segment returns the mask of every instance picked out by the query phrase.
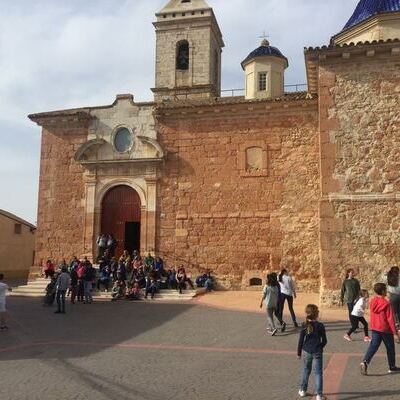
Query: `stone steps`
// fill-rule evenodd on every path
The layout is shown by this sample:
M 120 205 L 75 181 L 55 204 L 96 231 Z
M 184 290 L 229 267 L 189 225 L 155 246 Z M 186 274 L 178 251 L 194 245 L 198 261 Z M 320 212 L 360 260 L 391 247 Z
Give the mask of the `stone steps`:
M 15 287 L 11 293 L 10 291 L 10 296 L 29 297 L 44 297 L 45 293 L 46 286 L 50 281 L 49 279 L 39 278 L 40 279 L 29 281 L 26 285 Z M 181 294 L 174 290 L 163 290 L 155 295 L 155 300 L 160 301 L 189 301 L 196 297 L 196 296 L 205 292 L 206 291 L 202 288 L 194 290 L 186 290 Z M 93 291 L 93 298 L 101 300 L 111 300 L 111 292 L 103 292 Z

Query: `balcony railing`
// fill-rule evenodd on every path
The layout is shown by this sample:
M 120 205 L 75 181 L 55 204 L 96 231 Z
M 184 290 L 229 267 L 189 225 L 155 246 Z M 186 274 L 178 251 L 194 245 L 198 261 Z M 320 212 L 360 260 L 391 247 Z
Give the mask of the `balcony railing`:
M 291 85 L 285 85 L 284 88 L 285 93 L 293 93 L 307 91 L 308 87 L 307 84 L 295 84 Z M 221 97 L 225 97 L 244 96 L 245 94 L 245 89 L 240 88 L 242 89 L 227 89 L 221 90 Z

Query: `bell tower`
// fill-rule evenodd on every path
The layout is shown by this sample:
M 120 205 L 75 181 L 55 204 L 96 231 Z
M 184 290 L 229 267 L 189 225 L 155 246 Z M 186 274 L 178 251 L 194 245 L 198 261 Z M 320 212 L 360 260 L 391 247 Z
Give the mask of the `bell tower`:
M 221 90 L 221 57 L 224 44 L 221 32 L 212 8 L 203 0 L 171 0 L 156 16 L 157 20 L 154 24 L 156 31 L 156 81 L 155 86 L 152 90 L 156 101 L 219 97 Z

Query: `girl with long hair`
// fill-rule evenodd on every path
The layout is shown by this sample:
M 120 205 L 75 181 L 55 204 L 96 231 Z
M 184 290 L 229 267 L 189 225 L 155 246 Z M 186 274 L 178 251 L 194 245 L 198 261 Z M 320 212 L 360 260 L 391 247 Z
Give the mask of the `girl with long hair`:
M 298 393 L 300 397 L 305 397 L 309 394 L 307 392 L 309 379 L 312 369 L 314 363 L 315 381 L 315 385 L 317 393 L 316 400 L 324 400 L 323 391 L 323 351 L 327 343 L 326 331 L 324 325 L 318 321 L 319 314 L 319 310 L 317 306 L 313 304 L 308 304 L 305 310 L 306 320 L 300 334 L 297 351 L 299 360 L 303 355 L 303 366 L 302 370 L 300 388 Z
M 284 309 L 285 301 L 287 301 L 292 320 L 295 328 L 298 328 L 298 324 L 296 320 L 296 317 L 293 306 L 293 302 L 296 297 L 296 289 L 292 278 L 288 275 L 288 271 L 286 269 L 282 269 L 278 279 L 279 281 L 281 296 L 280 294 L 280 298 L 279 311 L 282 318 Z

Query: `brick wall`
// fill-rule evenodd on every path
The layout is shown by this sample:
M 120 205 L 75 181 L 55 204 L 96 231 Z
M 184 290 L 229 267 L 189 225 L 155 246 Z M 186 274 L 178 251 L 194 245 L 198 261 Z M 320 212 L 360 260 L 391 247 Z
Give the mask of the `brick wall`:
M 40 177 L 39 187 L 38 226 L 36 237 L 36 243 L 35 266 L 41 266 L 49 257 L 58 263 L 63 257 L 68 258 L 75 254 L 79 257 L 83 254 L 85 217 L 84 212 L 84 188 L 82 167 L 73 160 L 74 154 L 81 144 L 87 141 L 87 129 L 71 127 L 67 128 L 60 127 L 49 130 L 43 129 L 42 135 Z
M 175 114 L 159 119 L 159 140 L 169 154 L 160 185 L 157 245 L 169 263 L 189 265 L 193 271 L 209 268 L 220 277 L 223 285 L 227 287 L 245 287 L 252 276 L 264 276 L 265 270 L 278 270 L 282 264 L 287 266 L 304 287 L 319 288 L 318 210 L 319 181 L 318 160 L 318 137 L 317 106 L 314 100 L 311 105 L 286 110 L 281 104 L 275 109 L 268 112 L 247 110 L 248 105 L 239 106 L 235 111 L 211 109 L 199 116 L 196 111 L 182 116 Z M 263 149 L 263 169 L 246 173 L 244 160 L 246 148 L 255 146 Z
M 383 272 L 400 261 L 400 162 L 398 158 L 400 143 L 400 71 L 398 57 L 382 55 L 368 58 L 356 58 L 352 61 L 328 62 L 321 66 L 319 71 L 321 100 L 320 118 L 321 134 L 322 193 L 321 210 L 321 238 L 323 281 L 323 301 L 329 303 L 338 299 L 338 291 L 345 269 L 352 267 L 359 271 L 359 277 L 364 287 L 371 289 L 373 284 L 382 279 Z

